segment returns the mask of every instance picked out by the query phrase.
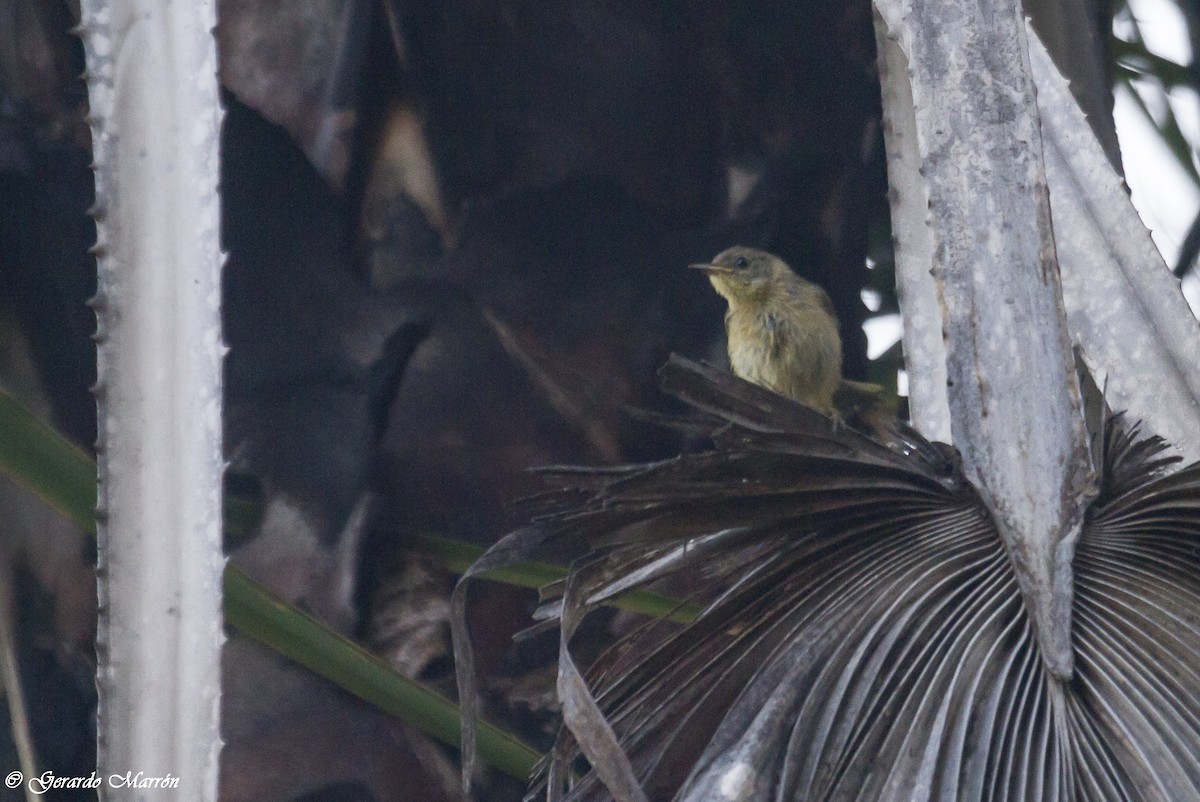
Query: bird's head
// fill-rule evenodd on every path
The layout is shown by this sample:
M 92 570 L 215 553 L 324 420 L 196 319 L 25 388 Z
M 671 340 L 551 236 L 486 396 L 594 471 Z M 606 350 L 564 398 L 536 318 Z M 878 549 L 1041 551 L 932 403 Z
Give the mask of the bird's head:
M 742 246 L 735 246 L 720 253 L 709 264 L 693 264 L 688 266 L 706 273 L 717 292 L 732 304 L 761 302 L 788 283 L 800 280 L 784 261 L 770 253 Z

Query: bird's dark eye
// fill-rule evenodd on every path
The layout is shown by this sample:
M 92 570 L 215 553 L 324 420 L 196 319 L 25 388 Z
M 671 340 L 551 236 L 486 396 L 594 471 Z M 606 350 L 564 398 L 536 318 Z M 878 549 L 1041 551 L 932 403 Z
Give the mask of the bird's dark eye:
M 746 268 L 749 263 L 746 257 L 740 255 L 735 262 L 735 267 L 740 268 Z

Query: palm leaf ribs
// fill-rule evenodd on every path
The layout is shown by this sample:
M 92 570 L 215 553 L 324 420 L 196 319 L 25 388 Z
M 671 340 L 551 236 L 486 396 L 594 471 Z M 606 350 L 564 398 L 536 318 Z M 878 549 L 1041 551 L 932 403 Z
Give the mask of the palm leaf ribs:
M 1177 469 L 1163 442 L 1116 417 L 1106 421 L 1100 442 L 1101 494 L 1092 505 L 1076 552 L 1073 621 L 1074 675 L 1065 683 L 1045 671 L 1006 549 L 979 496 L 962 475 L 954 449 L 928 442 L 902 424 L 879 440 L 726 373 L 673 357 L 662 373 L 663 387 L 711 419 L 713 448 L 657 463 L 594 469 L 548 469 L 556 489 L 533 501 L 532 524 L 501 541 L 466 578 L 503 563 L 550 555 L 574 557 L 570 574 L 539 612 L 562 632 L 558 684 L 565 724 L 530 793 L 551 800 L 1005 800 L 1200 800 L 1200 464 Z M 684 574 L 702 578 L 704 612 L 687 626 L 652 621 L 624 637 L 583 675 L 572 658 L 571 636 L 587 611 L 630 588 Z M 590 769 L 566 788 L 581 755 Z M 469 693 L 473 673 L 459 666 Z

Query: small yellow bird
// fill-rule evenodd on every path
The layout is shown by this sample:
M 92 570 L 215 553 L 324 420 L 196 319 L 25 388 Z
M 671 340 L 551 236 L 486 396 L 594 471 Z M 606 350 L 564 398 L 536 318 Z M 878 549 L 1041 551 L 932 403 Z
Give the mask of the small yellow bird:
M 782 259 L 763 251 L 739 246 L 723 251 L 708 264 L 689 265 L 706 273 L 715 290 L 730 304 L 725 317 L 729 358 L 734 374 L 835 417 L 851 416 L 882 403 L 883 387 L 842 379 L 842 348 L 837 319 L 830 299 L 823 289 L 797 275 Z

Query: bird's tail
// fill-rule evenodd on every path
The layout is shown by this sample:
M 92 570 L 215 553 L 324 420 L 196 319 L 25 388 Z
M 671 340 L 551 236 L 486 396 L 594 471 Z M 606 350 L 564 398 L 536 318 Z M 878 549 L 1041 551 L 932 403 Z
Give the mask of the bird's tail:
M 835 406 L 844 416 L 880 407 L 891 407 L 894 413 L 896 405 L 896 399 L 892 396 L 880 385 L 843 379 L 834 394 L 833 400 Z

